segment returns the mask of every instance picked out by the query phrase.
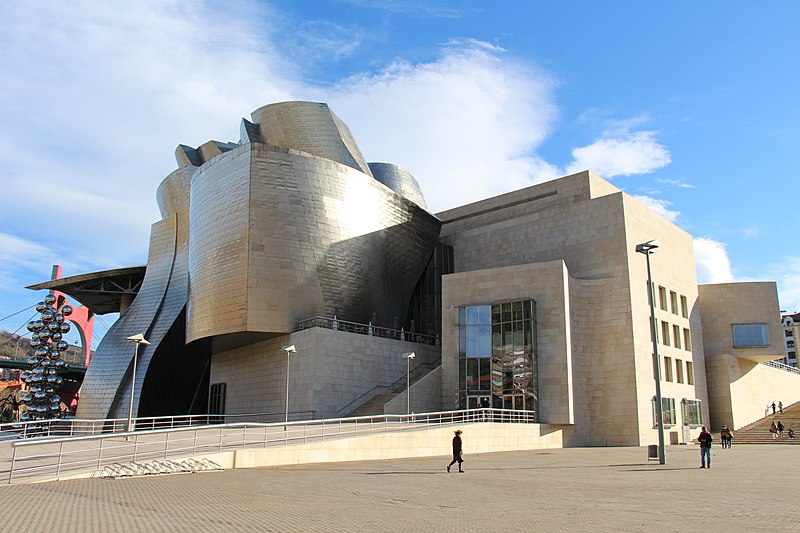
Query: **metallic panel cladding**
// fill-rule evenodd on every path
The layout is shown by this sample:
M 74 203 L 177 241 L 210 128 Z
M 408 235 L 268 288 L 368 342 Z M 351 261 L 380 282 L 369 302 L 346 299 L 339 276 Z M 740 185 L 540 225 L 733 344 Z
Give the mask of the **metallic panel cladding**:
M 334 161 L 270 145 L 251 143 L 222 156 L 197 171 L 192 182 L 189 268 L 190 292 L 187 320 L 187 342 L 215 335 L 238 332 L 291 333 L 296 321 L 314 316 L 337 316 L 342 319 L 391 327 L 404 320 L 410 296 L 435 247 L 441 225 L 438 219 L 411 201 L 390 190 L 370 176 Z

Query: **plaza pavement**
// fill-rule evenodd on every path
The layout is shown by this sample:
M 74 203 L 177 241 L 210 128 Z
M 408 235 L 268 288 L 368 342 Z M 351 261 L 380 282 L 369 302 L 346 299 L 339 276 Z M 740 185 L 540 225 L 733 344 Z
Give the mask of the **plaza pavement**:
M 344 531 L 349 532 L 535 532 L 800 532 L 800 514 L 796 501 L 800 447 L 773 445 L 735 446 L 730 450 L 713 447 L 713 469 L 699 469 L 699 448 L 695 445 L 667 447 L 667 465 L 647 461 L 647 448 L 582 448 L 469 454 L 469 434 L 464 434 L 465 474 L 446 473 L 447 456 L 372 462 L 326 463 L 115 479 L 89 479 L 33 484 L 0 486 L 4 510 L 0 532 L 241 532 L 245 531 L 304 532 Z

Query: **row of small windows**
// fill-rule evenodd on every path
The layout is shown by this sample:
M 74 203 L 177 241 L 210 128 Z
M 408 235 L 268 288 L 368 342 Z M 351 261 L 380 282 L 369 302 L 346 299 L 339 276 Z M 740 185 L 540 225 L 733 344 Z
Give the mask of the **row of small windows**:
M 680 315 L 684 318 L 689 318 L 688 301 L 687 297 L 674 291 L 668 291 L 664 286 L 658 286 L 658 301 L 660 309 L 671 312 L 676 315 Z
M 665 321 L 661 321 L 661 343 L 665 346 L 672 346 L 679 349 L 682 348 L 687 351 L 691 351 L 691 334 L 689 328 L 681 328 L 681 326 L 671 324 Z
M 674 359 L 674 367 L 673 365 L 673 357 L 664 357 L 664 377 L 667 382 L 685 383 L 689 385 L 694 385 L 693 363 L 690 361 L 685 361 L 678 359 Z

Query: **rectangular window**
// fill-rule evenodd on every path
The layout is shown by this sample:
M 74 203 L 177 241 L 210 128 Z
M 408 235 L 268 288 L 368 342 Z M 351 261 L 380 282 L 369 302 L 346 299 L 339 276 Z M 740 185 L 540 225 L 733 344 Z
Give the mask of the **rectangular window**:
M 691 351 L 691 336 L 690 331 L 688 328 L 684 328 L 683 330 L 684 348 L 687 351 Z
M 673 332 L 673 345 L 677 348 L 681 348 L 681 339 L 680 341 L 681 333 L 681 329 L 678 325 L 674 325 L 672 326 Z
M 737 348 L 748 347 L 763 347 L 769 345 L 768 327 L 766 323 L 750 323 L 748 324 L 732 324 L 733 347 Z
M 689 317 L 688 308 L 688 304 L 687 297 L 682 295 L 680 296 L 681 308 L 681 313 L 682 317 L 687 318 Z
M 678 314 L 678 300 L 677 293 L 673 291 L 670 291 L 670 300 L 671 312 L 676 315 Z
M 662 419 L 664 426 L 674 426 L 676 423 L 676 419 L 675 402 L 674 398 L 668 398 L 662 397 Z M 656 400 L 654 397 L 651 402 L 653 421 L 653 428 L 657 428 Z
M 795 344 L 793 340 L 790 340 L 786 341 L 786 347 L 789 348 L 794 348 L 795 346 Z
M 667 310 L 667 292 L 665 287 L 659 286 L 659 298 L 660 308 L 663 310 Z
M 682 400 L 683 420 L 683 425 L 697 427 L 702 425 L 702 415 L 701 402 L 698 400 L 691 400 L 685 399 Z
M 675 363 L 676 373 L 676 379 L 677 383 L 684 383 L 684 372 L 683 361 L 679 359 L 676 359 Z
M 662 343 L 666 346 L 670 346 L 670 337 L 669 324 L 666 322 L 662 321 L 661 323 L 662 335 Z
M 673 377 L 672 358 L 670 357 L 664 357 L 665 380 L 669 382 L 673 382 Z
M 691 385 L 695 385 L 694 384 L 693 363 L 687 360 L 686 365 L 686 372 L 687 384 Z

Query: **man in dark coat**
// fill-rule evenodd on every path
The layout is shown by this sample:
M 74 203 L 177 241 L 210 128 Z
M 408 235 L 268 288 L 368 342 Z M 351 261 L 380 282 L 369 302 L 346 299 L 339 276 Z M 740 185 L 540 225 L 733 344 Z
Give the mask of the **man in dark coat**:
M 453 459 L 447 467 L 447 472 L 450 473 L 450 467 L 457 462 L 459 468 L 458 472 L 463 473 L 462 465 L 463 461 L 462 456 L 462 441 L 460 436 L 462 432 L 461 430 L 455 430 L 455 435 L 452 441 Z
M 711 443 L 713 439 L 711 434 L 707 431 L 705 426 L 703 426 L 700 435 L 697 437 L 700 444 L 701 458 L 701 468 L 706 468 L 707 463 L 707 468 L 711 468 Z

